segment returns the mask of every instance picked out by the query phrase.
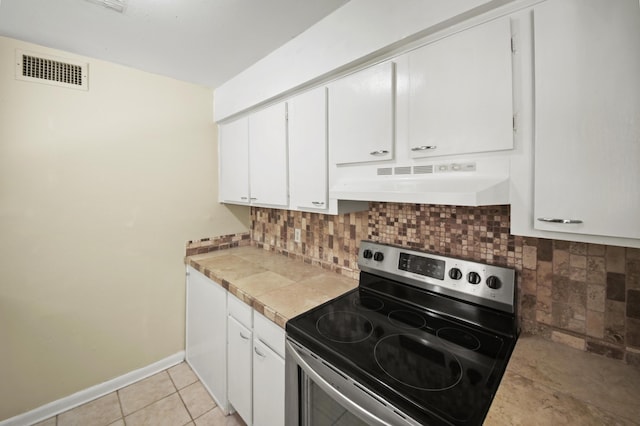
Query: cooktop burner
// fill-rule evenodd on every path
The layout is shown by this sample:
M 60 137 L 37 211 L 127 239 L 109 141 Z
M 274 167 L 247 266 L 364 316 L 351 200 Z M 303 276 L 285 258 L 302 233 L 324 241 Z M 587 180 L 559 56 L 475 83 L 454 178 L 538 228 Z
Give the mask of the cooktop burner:
M 456 357 L 448 351 L 426 338 L 407 334 L 394 334 L 383 338 L 375 345 L 375 359 L 382 370 L 393 379 L 405 385 L 416 389 L 428 391 L 438 391 L 448 389 L 454 386 L 461 380 L 463 371 L 460 363 Z
M 346 343 L 354 343 L 362 341 L 368 338 L 372 333 L 373 327 L 370 321 L 365 317 L 357 313 L 345 311 L 339 311 L 335 312 L 330 312 L 323 315 L 317 320 L 316 327 L 319 333 L 330 340 L 335 342 Z

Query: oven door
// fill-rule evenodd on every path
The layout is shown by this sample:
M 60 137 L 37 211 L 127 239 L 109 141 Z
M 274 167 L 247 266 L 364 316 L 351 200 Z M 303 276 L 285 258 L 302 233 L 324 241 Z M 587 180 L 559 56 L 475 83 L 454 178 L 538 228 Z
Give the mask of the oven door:
M 286 388 L 285 392 L 286 426 L 307 426 L 340 424 L 353 426 L 382 425 L 408 425 L 419 426 L 420 424 L 407 416 L 377 395 L 335 368 L 329 363 L 317 356 L 307 349 L 289 338 L 286 340 Z

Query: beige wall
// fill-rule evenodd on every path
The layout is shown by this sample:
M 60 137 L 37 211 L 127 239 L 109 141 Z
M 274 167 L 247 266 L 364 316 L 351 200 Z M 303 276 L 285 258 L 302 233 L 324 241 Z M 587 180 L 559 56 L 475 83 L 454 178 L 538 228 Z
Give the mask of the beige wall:
M 16 48 L 74 58 L 78 56 L 0 37 L 0 421 L 184 350 L 184 244 L 189 239 L 246 231 L 249 223 L 248 208 L 231 210 L 217 203 L 217 165 L 216 130 L 212 120 L 212 97 L 210 89 L 92 59 L 82 58 L 90 63 L 89 92 L 15 80 L 14 58 Z

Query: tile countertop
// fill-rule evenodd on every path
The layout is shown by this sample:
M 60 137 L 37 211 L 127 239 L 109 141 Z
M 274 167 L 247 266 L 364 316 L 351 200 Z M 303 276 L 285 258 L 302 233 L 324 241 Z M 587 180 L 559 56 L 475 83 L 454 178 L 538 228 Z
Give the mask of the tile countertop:
M 520 336 L 484 425 L 640 425 L 640 370 L 611 359 L 585 352 L 534 336 Z M 233 294 L 283 328 L 288 319 L 355 288 L 357 281 L 320 268 L 254 247 L 240 247 L 186 257 L 185 262 L 222 285 Z
M 327 270 L 288 258 L 284 256 L 251 246 L 247 246 L 216 251 L 187 257 L 185 263 L 190 265 L 221 285 L 234 295 L 283 328 L 287 320 L 336 297 L 358 286 L 357 281 Z

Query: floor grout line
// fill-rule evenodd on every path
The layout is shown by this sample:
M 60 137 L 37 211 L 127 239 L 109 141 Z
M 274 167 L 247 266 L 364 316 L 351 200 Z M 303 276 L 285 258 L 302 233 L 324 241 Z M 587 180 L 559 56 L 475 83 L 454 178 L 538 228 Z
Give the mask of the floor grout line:
M 123 422 L 125 426 L 126 426 L 126 422 L 124 413 L 120 396 L 119 389 L 115 391 L 117 397 L 121 415 L 121 419 Z

